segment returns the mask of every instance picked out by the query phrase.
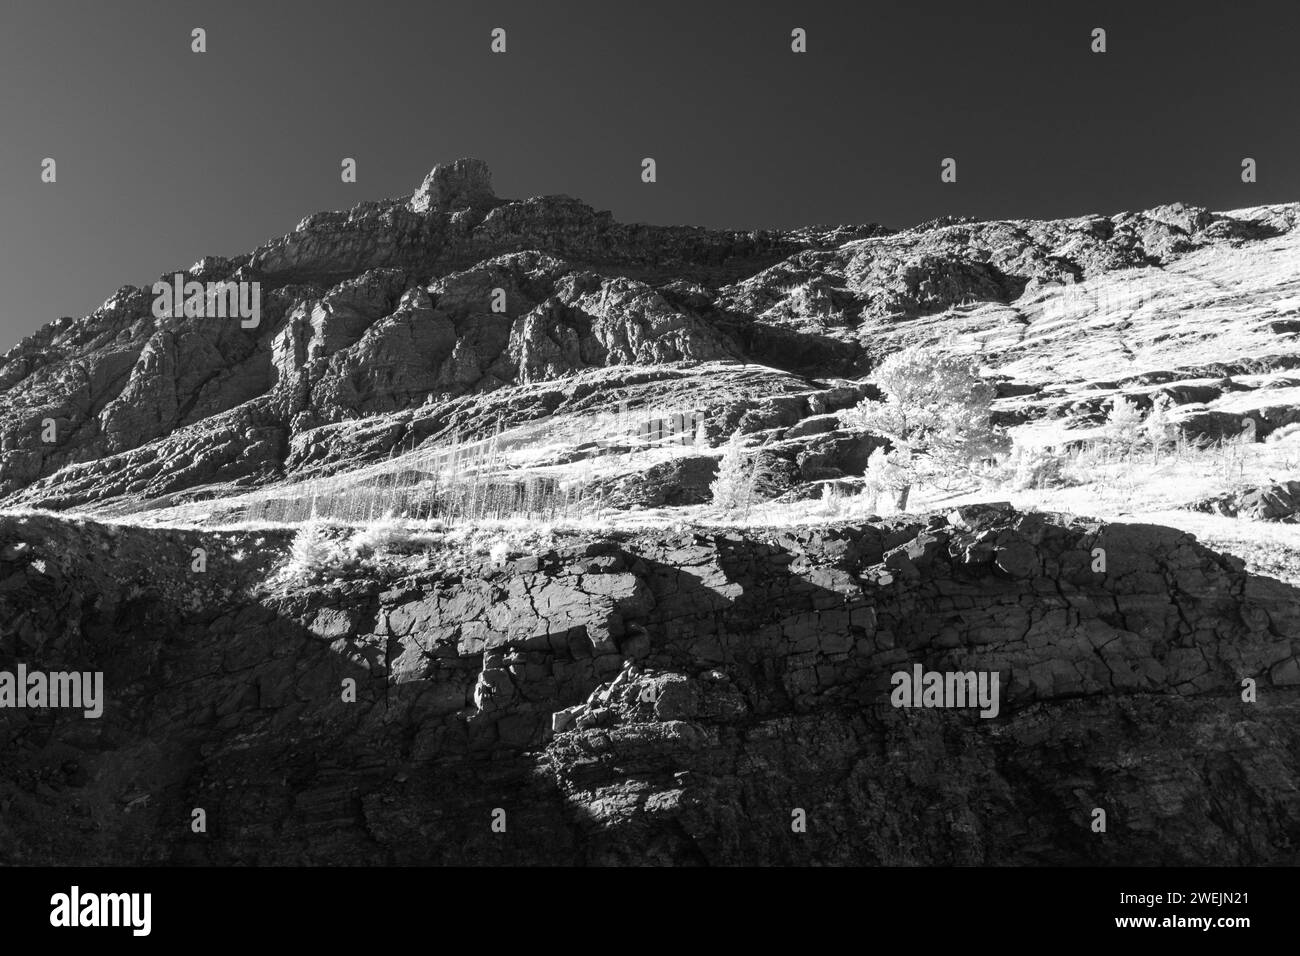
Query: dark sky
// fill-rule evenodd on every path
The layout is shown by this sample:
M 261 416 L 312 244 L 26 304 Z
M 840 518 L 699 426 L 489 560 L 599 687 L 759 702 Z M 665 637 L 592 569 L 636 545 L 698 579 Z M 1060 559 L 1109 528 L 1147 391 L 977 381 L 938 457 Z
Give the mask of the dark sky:
M 1221 209 L 1300 199 L 1300 69 L 1296 2 L 1056 2 L 1041 0 L 732 0 L 410 0 L 191 2 L 183 0 L 2 0 L 0 24 L 0 350 L 54 318 L 90 312 L 122 284 L 144 284 L 209 254 L 236 254 L 289 230 L 307 213 L 410 192 L 435 163 L 469 155 L 488 161 L 501 196 L 569 193 L 627 220 L 741 228 L 874 221 L 899 227 L 944 214 L 1044 218 L 1138 208 L 1179 200 Z M 941 184 L 938 164 L 946 155 L 958 159 L 958 183 Z M 508 53 L 489 53 L 489 31 L 498 25 L 508 30 Z M 340 183 L 340 160 L 357 158 L 359 183 Z M 1243 156 L 1259 161 L 1259 183 L 1240 183 Z M 790 29 L 807 29 L 809 53 L 790 53 Z M 1109 53 L 1089 52 L 1091 29 L 1107 28 Z M 208 30 L 208 53 L 190 53 L 190 29 Z M 658 183 L 639 181 L 643 156 L 658 160 Z M 40 183 L 40 162 L 57 159 L 58 183 Z

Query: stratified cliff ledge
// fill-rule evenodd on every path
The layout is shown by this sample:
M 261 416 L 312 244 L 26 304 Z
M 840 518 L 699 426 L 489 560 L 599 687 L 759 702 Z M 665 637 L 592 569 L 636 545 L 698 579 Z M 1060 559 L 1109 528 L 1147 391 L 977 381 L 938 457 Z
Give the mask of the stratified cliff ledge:
M 283 555 L 282 533 L 145 530 L 36 516 L 0 518 L 0 665 L 104 671 L 108 703 L 99 721 L 66 711 L 0 710 L 0 862 L 233 864 L 1292 864 L 1300 862 L 1300 604 L 1295 588 L 1247 573 L 1180 532 L 1146 525 L 1105 525 L 982 505 L 927 519 L 763 533 L 620 534 L 558 541 L 552 551 L 410 578 L 363 574 L 292 593 L 262 583 Z M 919 663 L 933 670 L 997 670 L 1002 690 L 1000 714 L 984 720 L 973 710 L 892 708 L 889 675 Z M 192 548 L 209 550 L 208 571 L 191 571 Z M 193 809 L 205 809 L 207 833 L 191 832 Z M 1092 831 L 1094 808 L 1106 810 L 1107 832 Z M 1256 702 L 1242 701 L 1243 678 L 1257 682 Z M 791 830 L 794 810 L 806 815 L 806 833 Z M 342 700 L 347 679 L 356 680 L 357 702 Z

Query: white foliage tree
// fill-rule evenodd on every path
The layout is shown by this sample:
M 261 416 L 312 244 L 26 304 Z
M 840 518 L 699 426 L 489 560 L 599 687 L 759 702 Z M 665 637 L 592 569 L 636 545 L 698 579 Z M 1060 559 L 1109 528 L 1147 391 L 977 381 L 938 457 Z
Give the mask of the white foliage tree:
M 1112 403 L 1103 431 L 1106 440 L 1123 448 L 1130 450 L 1140 443 L 1144 436 L 1142 414 L 1136 403 L 1123 396 L 1117 396 Z
M 1169 396 L 1162 394 L 1154 400 L 1151 410 L 1142 424 L 1142 433 L 1157 451 L 1170 441 L 1172 436 L 1173 424 L 1171 414 L 1173 403 Z
M 747 472 L 745 466 L 745 454 L 740 432 L 736 431 L 729 439 L 719 462 L 718 472 L 710 487 L 713 503 L 725 511 L 735 511 L 745 504 L 745 489 L 747 481 Z
M 760 498 L 760 489 L 771 476 L 770 468 L 760 451 L 747 452 L 741 434 L 738 429 L 730 436 L 719 463 L 718 473 L 710 487 L 713 503 L 726 512 L 742 511 L 747 513 L 752 504 Z
M 912 486 L 921 481 L 942 479 L 967 470 L 976 461 L 1005 453 L 1010 447 L 1004 431 L 991 424 L 991 404 L 996 395 L 995 389 L 980 377 L 976 366 L 970 360 L 921 346 L 912 346 L 888 356 L 868 379 L 884 393 L 884 401 L 867 399 L 839 415 L 844 426 L 888 437 L 895 449 L 877 462 L 879 482 L 895 492 L 897 510 L 905 510 Z
M 311 581 L 339 564 L 341 551 L 327 532 L 325 523 L 314 514 L 300 525 L 289 550 L 289 558 L 284 570 L 285 577 L 294 580 Z

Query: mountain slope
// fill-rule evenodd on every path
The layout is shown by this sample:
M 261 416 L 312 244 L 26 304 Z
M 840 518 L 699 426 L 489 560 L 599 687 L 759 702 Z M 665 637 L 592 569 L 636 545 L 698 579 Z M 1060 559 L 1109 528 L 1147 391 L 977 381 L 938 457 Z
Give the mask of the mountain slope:
M 151 290 L 125 286 L 89 317 L 56 321 L 8 352 L 0 363 L 0 504 L 133 510 L 169 495 L 215 496 L 306 476 L 324 455 L 337 468 L 365 464 L 443 432 L 451 402 L 466 435 L 554 412 L 529 401 L 529 389 L 605 369 L 600 388 L 614 404 L 647 366 L 694 378 L 712 444 L 738 423 L 737 402 L 752 408 L 786 391 L 827 392 L 863 375 L 881 355 L 914 340 L 979 354 L 1007 396 L 998 412 L 1007 424 L 1034 422 L 1058 408 L 1096 417 L 1111 388 L 1137 393 L 1184 381 L 1201 388 L 1165 389 L 1198 416 L 1188 426 L 1213 433 L 1254 415 L 1263 434 L 1300 416 L 1285 370 L 1300 366 L 1300 316 L 1297 312 L 1298 206 L 1276 206 L 1219 214 L 1177 204 L 1144 212 L 1044 222 L 939 221 L 896 233 L 875 225 L 748 233 L 622 224 L 568 196 L 508 201 L 494 196 L 485 164 L 464 160 L 435 168 L 411 196 L 306 217 L 294 231 L 238 258 L 206 257 L 187 271 L 190 280 L 260 282 L 262 317 L 254 329 L 234 319 L 153 317 Z M 731 392 L 713 386 L 716 370 L 739 364 L 765 365 L 788 384 Z M 743 429 L 781 438 L 784 430 L 827 409 L 813 401 L 794 413 L 754 417 Z M 855 450 L 795 478 L 854 473 L 864 456 Z M 1258 393 L 1237 402 L 1218 416 L 1213 403 L 1234 390 Z M 1200 381 L 1248 374 L 1267 376 L 1226 387 Z M 356 444 L 348 436 L 367 421 L 368 440 Z

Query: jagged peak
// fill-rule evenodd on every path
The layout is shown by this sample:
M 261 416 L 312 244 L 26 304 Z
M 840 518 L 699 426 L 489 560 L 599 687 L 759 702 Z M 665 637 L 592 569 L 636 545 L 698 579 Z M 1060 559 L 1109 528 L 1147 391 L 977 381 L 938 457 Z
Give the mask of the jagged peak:
M 462 158 L 450 163 L 436 165 L 429 173 L 407 203 L 407 207 L 416 213 L 443 212 L 450 210 L 490 206 L 497 201 L 491 182 L 491 173 L 486 161 L 472 158 Z

